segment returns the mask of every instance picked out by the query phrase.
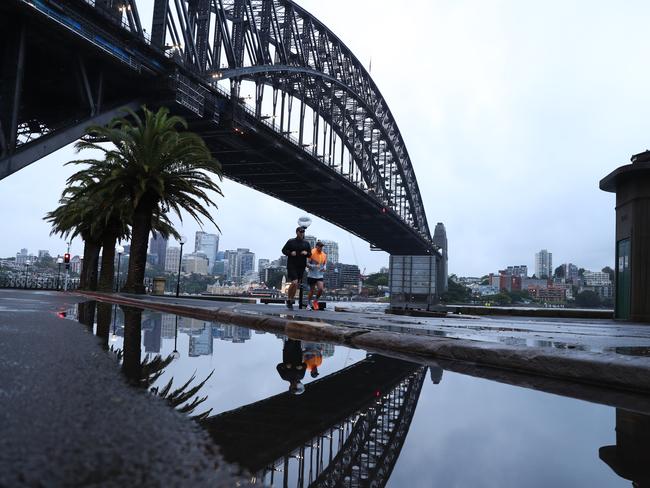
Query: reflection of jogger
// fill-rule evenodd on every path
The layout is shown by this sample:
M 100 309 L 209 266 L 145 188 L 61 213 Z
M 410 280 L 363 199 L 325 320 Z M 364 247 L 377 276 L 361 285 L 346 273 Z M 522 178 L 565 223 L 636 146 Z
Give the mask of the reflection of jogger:
M 287 256 L 287 275 L 288 279 L 291 283 L 288 290 L 287 308 L 293 309 L 293 303 L 298 284 L 302 279 L 306 265 L 307 258 L 311 253 L 311 248 L 308 242 L 304 240 L 305 230 L 304 226 L 296 228 L 296 237 L 287 241 L 282 249 L 282 253 Z
M 308 301 L 309 307 L 318 310 L 319 308 L 318 300 L 323 292 L 324 286 L 324 273 L 327 261 L 327 255 L 323 251 L 324 243 L 317 241 L 314 248 L 311 252 L 309 259 L 307 260 L 308 272 L 307 278 L 310 289 L 308 296 Z M 311 302 L 315 290 L 316 292 L 316 299 Z
M 323 361 L 322 346 L 321 344 L 311 343 L 306 343 L 303 352 L 303 360 L 306 366 L 306 370 L 310 372 L 311 377 L 316 378 L 319 374 L 318 367 L 320 367 Z
M 289 392 L 295 394 L 300 394 L 304 392 L 304 386 L 301 382 L 305 375 L 306 369 L 306 365 L 303 361 L 303 356 L 301 342 L 293 339 L 288 339 L 284 342 L 283 351 L 283 361 L 276 366 L 277 371 L 282 379 L 290 383 Z

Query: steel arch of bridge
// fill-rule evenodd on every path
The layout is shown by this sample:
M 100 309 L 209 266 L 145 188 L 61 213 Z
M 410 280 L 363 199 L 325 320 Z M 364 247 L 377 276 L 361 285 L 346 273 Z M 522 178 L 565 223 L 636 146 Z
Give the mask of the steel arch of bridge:
M 189 118 L 192 129 L 213 140 L 208 144 L 223 161 L 226 176 L 312 212 L 343 227 L 387 251 L 399 254 L 425 254 L 434 249 L 418 185 L 405 144 L 388 106 L 364 66 L 328 28 L 291 0 L 153 0 L 152 32 L 148 35 L 139 19 L 144 0 L 10 0 L 0 6 L 0 11 L 16 16 L 0 23 L 12 32 L 1 38 L 12 45 L 5 50 L 0 82 L 0 180 L 80 136 L 88 122 L 100 123 L 124 106 L 176 103 Z M 47 91 L 40 89 L 41 64 L 49 66 Z M 242 95 L 249 89 L 254 106 L 248 108 Z M 247 130 L 252 131 L 249 141 L 237 137 Z M 67 83 L 72 70 L 78 84 Z M 42 29 L 36 36 L 27 33 Z
M 155 0 L 151 42 L 171 53 L 195 72 L 203 75 L 213 86 L 229 79 L 232 96 L 238 99 L 242 81 L 249 81 L 255 84 L 254 104 L 256 117 L 272 119 L 274 127 L 282 134 L 290 134 L 293 99 L 298 102 L 300 115 L 297 129 L 298 143 L 324 162 L 335 168 L 395 213 L 429 242 L 431 237 L 418 185 L 406 146 L 388 106 L 368 72 L 337 36 L 316 18 L 290 0 Z M 265 86 L 272 89 L 272 116 L 263 116 Z M 305 106 L 312 110 L 311 132 L 305 126 Z M 336 160 L 336 139 L 341 140 L 340 161 Z

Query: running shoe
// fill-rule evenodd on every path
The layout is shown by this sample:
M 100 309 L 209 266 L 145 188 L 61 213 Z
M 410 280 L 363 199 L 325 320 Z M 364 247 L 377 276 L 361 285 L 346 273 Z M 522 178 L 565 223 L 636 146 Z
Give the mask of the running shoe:
M 287 308 L 291 310 L 293 310 L 293 301 L 289 300 L 287 300 L 286 305 Z

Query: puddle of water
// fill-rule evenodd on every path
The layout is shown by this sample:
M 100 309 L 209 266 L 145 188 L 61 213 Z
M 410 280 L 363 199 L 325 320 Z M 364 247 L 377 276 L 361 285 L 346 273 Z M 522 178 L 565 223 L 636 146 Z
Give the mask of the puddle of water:
M 103 347 L 117 351 L 121 367 L 133 383 L 162 391 L 172 380 L 171 392 L 191 380 L 185 390 L 204 384 L 186 400 L 201 399 L 190 415 L 210 414 L 198 421 L 210 434 L 228 460 L 247 468 L 253 483 L 262 486 L 382 486 L 405 487 L 456 486 L 488 487 L 505 486 L 561 487 L 566 486 L 621 487 L 650 479 L 646 453 L 650 452 L 650 416 L 530 390 L 442 370 L 434 364 L 422 365 L 328 344 L 307 343 L 235 326 L 153 312 L 98 305 L 93 315 L 88 304 L 81 305 L 78 318 L 99 337 Z

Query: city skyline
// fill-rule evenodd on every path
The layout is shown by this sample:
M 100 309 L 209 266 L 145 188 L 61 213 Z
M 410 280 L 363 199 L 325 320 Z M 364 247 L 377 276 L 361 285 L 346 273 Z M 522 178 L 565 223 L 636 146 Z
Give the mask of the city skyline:
M 493 274 L 497 275 L 503 270 L 512 274 L 532 277 L 533 275 L 539 278 L 536 268 L 536 258 L 540 252 L 533 252 L 531 261 L 533 265 L 521 263 L 517 265 L 512 264 L 512 259 L 504 264 L 493 264 L 479 273 L 462 275 L 451 271 L 449 277 L 453 274 L 460 278 L 483 277 Z M 250 263 L 246 266 L 249 270 L 252 263 L 252 271 L 260 272 L 260 262 L 269 265 L 282 259 L 283 255 L 259 257 L 248 248 L 237 247 L 231 250 L 219 251 L 226 253 L 244 252 L 250 255 Z M 551 265 L 549 278 L 553 278 L 556 268 L 569 265 L 571 274 L 577 274 L 579 268 L 592 272 L 599 272 L 606 267 L 614 268 L 612 264 L 604 264 L 590 268 L 581 264 L 578 259 L 572 258 Z M 180 253 L 180 246 L 174 239 L 170 239 L 166 249 L 168 265 L 164 270 L 176 274 Z M 17 262 L 21 259 L 38 259 L 38 255 L 33 253 L 27 248 L 22 248 L 13 256 L 0 256 L 0 260 L 17 257 Z M 376 270 L 367 269 L 365 275 L 382 272 L 382 269 L 388 269 L 387 265 Z M 55 261 L 57 256 L 46 249 L 39 249 L 38 253 L 47 252 Z M 183 252 L 183 263 L 188 256 L 193 257 L 195 253 L 187 253 Z M 217 259 L 217 263 L 222 262 L 228 263 L 227 253 L 223 259 Z M 332 262 L 332 264 L 356 264 L 354 263 L 345 263 L 339 260 L 338 262 Z M 554 254 L 547 249 L 541 249 L 551 255 Z M 24 251 L 28 252 L 24 256 L 17 256 Z M 337 245 L 338 243 L 331 241 L 329 245 Z M 73 253 L 72 258 L 82 256 Z M 221 273 L 214 273 L 215 276 Z M 577 260 L 578 265 L 574 264 Z M 201 252 L 197 253 L 202 256 Z
M 363 0 L 355 2 L 305 0 L 298 2 L 328 25 L 369 69 L 372 56 L 372 76 L 392 110 L 406 143 L 420 187 L 431 232 L 436 222 L 444 222 L 450 246 L 449 274 L 474 275 L 505 262 L 525 263 L 532 269 L 531 249 L 552 248 L 556 262 L 571 261 L 573 255 L 581 255 L 582 267 L 593 269 L 614 265 L 614 196 L 599 190 L 597 181 L 649 145 L 650 125 L 639 108 L 646 100 L 650 71 L 643 62 L 650 43 L 644 36 L 643 20 L 650 15 L 650 5 L 635 0 L 617 6 L 601 3 L 551 1 L 537 7 L 510 1 L 494 6 L 475 1 L 458 2 L 413 0 L 422 15 L 415 19 L 387 2 Z M 75 170 L 62 164 L 77 157 L 69 146 L 1 181 L 0 205 L 6 209 L 0 255 L 10 256 L 25 245 L 59 254 L 65 251 L 64 241 L 48 238 L 49 226 L 40 219 L 56 206 L 67 176 Z M 233 249 L 245 242 L 257 256 L 272 256 L 290 236 L 302 211 L 224 179 L 225 198 L 216 198 L 219 209 L 214 215 L 222 231 L 220 248 Z M 368 244 L 314 216 L 310 234 L 342 243 L 340 260 L 373 270 L 388 265 L 387 253 L 370 251 Z M 189 238 L 200 228 L 186 217 L 178 230 Z M 409 67 L 409 80 L 395 75 L 395 59 Z M 72 253 L 81 253 L 81 240 L 73 241 Z M 140 14 L 148 25 L 150 12 L 144 7 Z M 204 232 L 217 233 L 213 226 L 204 226 Z M 246 243 L 250 235 L 265 237 Z M 494 199 L 496 189 L 505 196 Z M 349 15 L 337 15 L 344 7 Z M 550 25 L 555 35 L 547 36 Z

